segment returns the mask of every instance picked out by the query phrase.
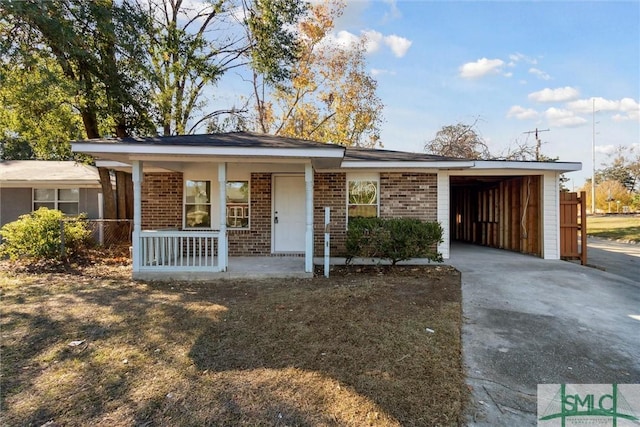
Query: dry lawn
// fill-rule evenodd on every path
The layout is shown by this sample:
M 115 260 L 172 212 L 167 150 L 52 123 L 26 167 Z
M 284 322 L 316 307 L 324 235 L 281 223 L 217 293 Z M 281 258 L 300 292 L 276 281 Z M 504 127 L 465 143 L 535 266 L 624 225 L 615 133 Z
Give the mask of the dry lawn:
M 587 219 L 587 234 L 590 236 L 640 243 L 640 215 L 611 215 L 609 216 L 589 216 Z
M 212 283 L 144 283 L 129 281 L 130 267 L 97 266 L 64 273 L 34 274 L 8 272 L 10 265 L 0 265 L 2 361 L 0 392 L 0 425 L 67 426 L 95 425 L 112 426 L 186 426 L 193 425 L 338 426 L 459 425 L 466 394 L 462 369 L 460 335 L 461 311 L 459 273 L 447 267 L 398 268 L 394 270 L 338 271 L 330 279 L 243 281 L 223 281 Z

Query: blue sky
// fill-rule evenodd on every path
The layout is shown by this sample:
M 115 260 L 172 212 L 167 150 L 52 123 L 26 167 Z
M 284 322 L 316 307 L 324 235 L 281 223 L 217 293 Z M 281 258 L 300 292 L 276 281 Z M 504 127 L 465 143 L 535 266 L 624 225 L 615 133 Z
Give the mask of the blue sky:
M 366 36 L 369 41 L 368 64 L 379 85 L 378 93 L 385 105 L 382 139 L 386 149 L 421 152 L 425 143 L 443 126 L 459 122 L 470 123 L 479 118 L 477 128 L 494 152 L 500 152 L 515 140 L 532 142 L 534 137 L 523 133 L 537 129 L 551 129 L 540 133 L 544 154 L 559 157 L 561 161 L 581 161 L 584 171 L 570 174 L 570 185 L 580 186 L 591 173 L 593 130 L 592 99 L 596 98 L 596 166 L 600 166 L 616 145 L 636 146 L 640 150 L 640 1 L 616 2 L 478 2 L 362 0 L 348 2 L 344 14 L 337 23 L 334 37 L 338 40 Z

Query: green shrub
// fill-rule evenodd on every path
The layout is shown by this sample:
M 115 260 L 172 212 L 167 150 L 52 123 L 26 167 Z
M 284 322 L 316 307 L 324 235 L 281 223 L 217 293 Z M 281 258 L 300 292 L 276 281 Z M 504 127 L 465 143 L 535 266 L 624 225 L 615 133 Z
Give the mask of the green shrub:
M 11 259 L 24 258 L 31 258 L 39 260 L 51 259 L 60 260 L 76 253 L 79 248 L 87 241 L 90 233 L 81 217 L 74 219 L 66 218 L 60 211 L 41 208 L 31 213 L 20 216 L 18 220 L 4 225 L 0 230 L 2 241 L 0 245 L 0 256 L 7 256 Z M 64 228 L 64 252 L 62 248 L 62 234 L 61 223 Z
M 438 222 L 425 222 L 411 218 L 393 218 L 389 219 L 375 218 L 354 218 L 349 221 L 346 243 L 347 263 L 354 257 L 377 258 L 390 260 L 393 266 L 399 261 L 415 258 L 426 258 L 431 261 L 442 261 L 442 256 L 437 250 L 437 245 L 442 242 L 443 229 Z

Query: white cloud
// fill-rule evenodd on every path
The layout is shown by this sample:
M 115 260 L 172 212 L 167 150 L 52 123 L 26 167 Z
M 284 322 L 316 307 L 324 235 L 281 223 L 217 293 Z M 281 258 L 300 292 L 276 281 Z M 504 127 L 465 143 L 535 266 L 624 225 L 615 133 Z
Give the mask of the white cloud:
M 361 38 L 365 40 L 365 48 L 368 53 L 373 53 L 378 51 L 383 43 L 384 37 L 380 32 L 373 30 L 362 31 L 362 37 L 352 36 L 359 40 Z
M 501 69 L 504 65 L 504 61 L 497 59 L 492 59 L 482 58 L 474 62 L 464 63 L 460 68 L 460 76 L 464 78 L 474 78 L 481 77 L 488 74 L 493 73 L 499 73 Z
M 640 121 L 640 104 L 632 98 L 623 98 L 619 100 L 610 100 L 600 97 L 594 97 L 596 98 L 582 99 L 567 103 L 567 108 L 577 113 L 592 113 L 595 105 L 596 112 L 600 111 L 617 112 L 612 117 L 613 120 L 618 122 L 627 121 Z
M 620 100 L 608 100 L 601 97 L 593 97 L 595 98 L 582 99 L 574 101 L 568 104 L 567 107 L 573 111 L 580 113 L 591 113 L 594 108 L 594 100 L 595 102 L 595 111 L 609 111 L 628 112 L 640 109 L 640 105 L 634 100 L 630 98 L 624 98 Z
M 389 5 L 389 11 L 385 13 L 384 18 L 385 20 L 390 19 L 398 19 L 402 17 L 402 15 L 400 11 L 397 6 L 397 1 L 395 0 L 385 0 L 383 1 Z
M 335 34 L 329 34 L 324 40 L 327 44 L 339 47 L 342 49 L 350 49 L 354 46 L 359 43 L 360 39 L 359 37 L 347 31 L 342 30 Z
M 533 65 L 537 64 L 537 59 L 529 57 L 521 53 L 517 52 L 513 54 L 510 54 L 509 57 L 510 61 L 509 65 L 514 67 L 516 63 L 522 61 L 526 62 Z
M 528 109 L 517 105 L 511 107 L 507 114 L 507 118 L 516 118 L 520 120 L 534 119 L 538 117 L 539 113 L 532 109 Z
M 372 68 L 370 72 L 372 76 L 377 77 L 377 76 L 388 75 L 396 75 L 396 72 L 392 70 Z
M 539 79 L 544 80 L 550 80 L 551 76 L 547 73 L 537 68 L 533 67 L 529 69 L 529 73 L 530 73 L 538 77 Z
M 616 151 L 616 147 L 613 143 L 608 145 L 599 145 L 601 146 L 596 145 L 594 150 L 598 153 L 609 155 L 614 153 Z
M 530 93 L 528 96 L 529 99 L 534 101 L 543 103 L 550 102 L 563 102 L 570 101 L 576 99 L 579 95 L 579 91 L 576 89 L 569 86 L 565 86 L 567 87 L 553 89 L 547 88 L 537 92 Z
M 406 55 L 406 54 L 413 42 L 403 37 L 392 34 L 384 38 L 384 43 L 389 47 L 396 57 L 401 58 Z
M 545 110 L 544 115 L 548 121 L 551 126 L 562 127 L 573 127 L 581 125 L 588 121 L 582 117 L 578 116 L 572 111 L 564 109 L 552 108 Z
M 377 52 L 384 46 L 388 47 L 394 55 L 399 58 L 405 56 L 413 41 L 394 34 L 386 36 L 379 32 L 374 30 L 363 30 L 359 36 L 347 31 L 343 30 L 335 34 L 331 34 L 327 36 L 324 42 L 330 45 L 337 46 L 343 49 L 349 49 L 364 39 L 366 53 L 371 54 Z

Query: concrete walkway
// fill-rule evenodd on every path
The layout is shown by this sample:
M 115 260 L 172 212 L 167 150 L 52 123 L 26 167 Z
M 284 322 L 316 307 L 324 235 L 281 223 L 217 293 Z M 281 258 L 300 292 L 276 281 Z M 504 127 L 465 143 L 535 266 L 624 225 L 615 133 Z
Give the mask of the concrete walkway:
M 450 263 L 462 272 L 463 310 L 463 356 L 467 371 L 467 382 L 472 388 L 472 404 L 467 413 L 469 425 L 489 426 L 502 425 L 536 425 L 536 391 L 538 383 L 640 383 L 640 282 L 625 277 L 563 261 L 550 261 L 505 251 L 469 245 L 456 245 L 452 246 Z

